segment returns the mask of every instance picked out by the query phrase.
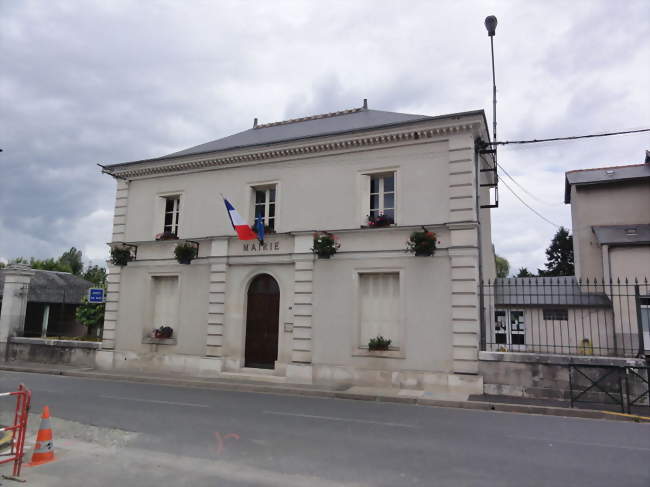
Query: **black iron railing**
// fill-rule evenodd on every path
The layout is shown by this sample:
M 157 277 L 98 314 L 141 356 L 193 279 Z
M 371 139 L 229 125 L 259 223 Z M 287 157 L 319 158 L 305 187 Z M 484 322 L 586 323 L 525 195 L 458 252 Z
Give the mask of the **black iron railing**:
M 531 352 L 549 354 L 636 357 L 650 355 L 650 286 L 647 279 L 579 280 L 573 277 L 497 278 L 481 284 L 483 310 L 481 329 L 481 349 L 489 351 L 518 352 Z

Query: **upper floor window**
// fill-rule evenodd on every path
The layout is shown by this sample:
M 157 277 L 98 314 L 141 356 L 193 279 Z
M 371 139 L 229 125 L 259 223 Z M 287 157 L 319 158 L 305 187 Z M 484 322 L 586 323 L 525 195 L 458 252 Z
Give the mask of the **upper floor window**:
M 386 224 L 393 224 L 395 221 L 395 172 L 380 174 L 374 174 L 370 175 L 370 189 L 369 222 L 372 223 L 380 220 Z
M 258 187 L 253 188 L 255 195 L 254 214 L 255 218 L 255 222 L 257 222 L 258 218 L 262 218 L 267 231 L 275 231 L 276 211 L 276 188 L 275 184 L 270 186 Z
M 163 232 L 172 234 L 178 236 L 180 201 L 180 196 L 177 195 L 173 196 L 168 196 L 164 198 L 165 202 L 164 221 Z

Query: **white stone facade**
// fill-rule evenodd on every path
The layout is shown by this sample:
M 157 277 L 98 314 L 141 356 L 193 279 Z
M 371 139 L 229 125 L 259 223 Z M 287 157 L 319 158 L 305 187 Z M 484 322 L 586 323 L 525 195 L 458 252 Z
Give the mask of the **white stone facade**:
M 172 371 L 203 376 L 253 372 L 246 366 L 247 293 L 252 281 L 260 274 L 270 274 L 279 288 L 277 359 L 270 373 L 289 382 L 383 386 L 422 389 L 471 385 L 481 392 L 478 374 L 479 320 L 478 279 L 495 277 L 489 209 L 479 209 L 490 198 L 487 189 L 476 186 L 484 177 L 477 170 L 475 139 L 488 137 L 483 112 L 471 113 L 252 147 L 109 166 L 118 183 L 112 246 L 123 242 L 137 247 L 137 258 L 123 267 L 110 265 L 103 350 L 97 354 L 100 367 Z M 398 319 L 385 324 L 396 346 L 385 352 L 370 352 L 360 337 L 360 300 L 359 289 L 365 274 L 389 276 L 394 301 L 399 303 Z M 261 187 L 275 188 L 275 233 L 267 234 L 263 248 L 252 241 L 239 241 L 234 234 L 220 195 L 224 195 L 252 225 L 255 189 Z M 172 341 L 148 340 L 156 313 L 152 308 L 154 280 L 169 278 L 177 290 L 177 320 Z M 394 174 L 395 224 L 385 228 L 367 228 L 369 181 L 373 174 Z M 199 243 L 199 256 L 188 265 L 178 264 L 173 256 L 177 241 L 156 241 L 154 237 L 162 231 L 161 198 L 179 197 L 178 238 Z M 423 226 L 437 234 L 438 247 L 433 257 L 416 257 L 404 251 L 410 234 Z M 342 247 L 331 259 L 319 259 L 311 252 L 314 231 L 334 232 Z

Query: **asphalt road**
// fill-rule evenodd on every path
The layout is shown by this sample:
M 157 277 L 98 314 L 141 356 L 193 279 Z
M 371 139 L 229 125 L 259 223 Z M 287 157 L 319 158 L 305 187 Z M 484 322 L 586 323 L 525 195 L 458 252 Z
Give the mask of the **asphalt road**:
M 78 476 L 87 478 L 83 485 L 103 485 L 280 486 L 306 485 L 310 487 L 343 485 L 376 486 L 571 486 L 607 487 L 650 486 L 650 424 L 438 408 L 403 404 L 210 390 L 0 371 L 0 391 L 12 390 L 22 381 L 33 391 L 32 407 L 35 412 L 48 405 L 54 417 L 104 428 L 114 428 L 136 433 L 123 448 L 98 449 L 92 457 L 102 462 L 84 461 Z M 49 472 L 60 477 L 57 485 L 73 485 L 71 463 L 57 467 L 54 462 Z

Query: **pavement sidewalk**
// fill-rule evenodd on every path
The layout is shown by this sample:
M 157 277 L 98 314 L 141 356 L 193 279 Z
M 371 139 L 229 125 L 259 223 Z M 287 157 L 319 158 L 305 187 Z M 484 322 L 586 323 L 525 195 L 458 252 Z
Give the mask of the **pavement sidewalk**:
M 371 401 L 407 403 L 415 405 L 530 414 L 596 419 L 645 422 L 650 421 L 650 413 L 644 415 L 624 414 L 615 411 L 571 408 L 565 403 L 549 400 L 527 400 L 522 398 L 480 395 L 470 396 L 468 400 L 455 400 L 441 399 L 431 392 L 416 390 L 354 386 L 341 388 L 299 384 L 275 383 L 251 380 L 235 377 L 205 378 L 167 374 L 115 371 L 101 371 L 97 369 L 26 362 L 0 363 L 0 371 L 7 371 L 59 375 L 74 377 L 115 381 L 139 382 L 151 384 L 257 393 L 309 396 Z

